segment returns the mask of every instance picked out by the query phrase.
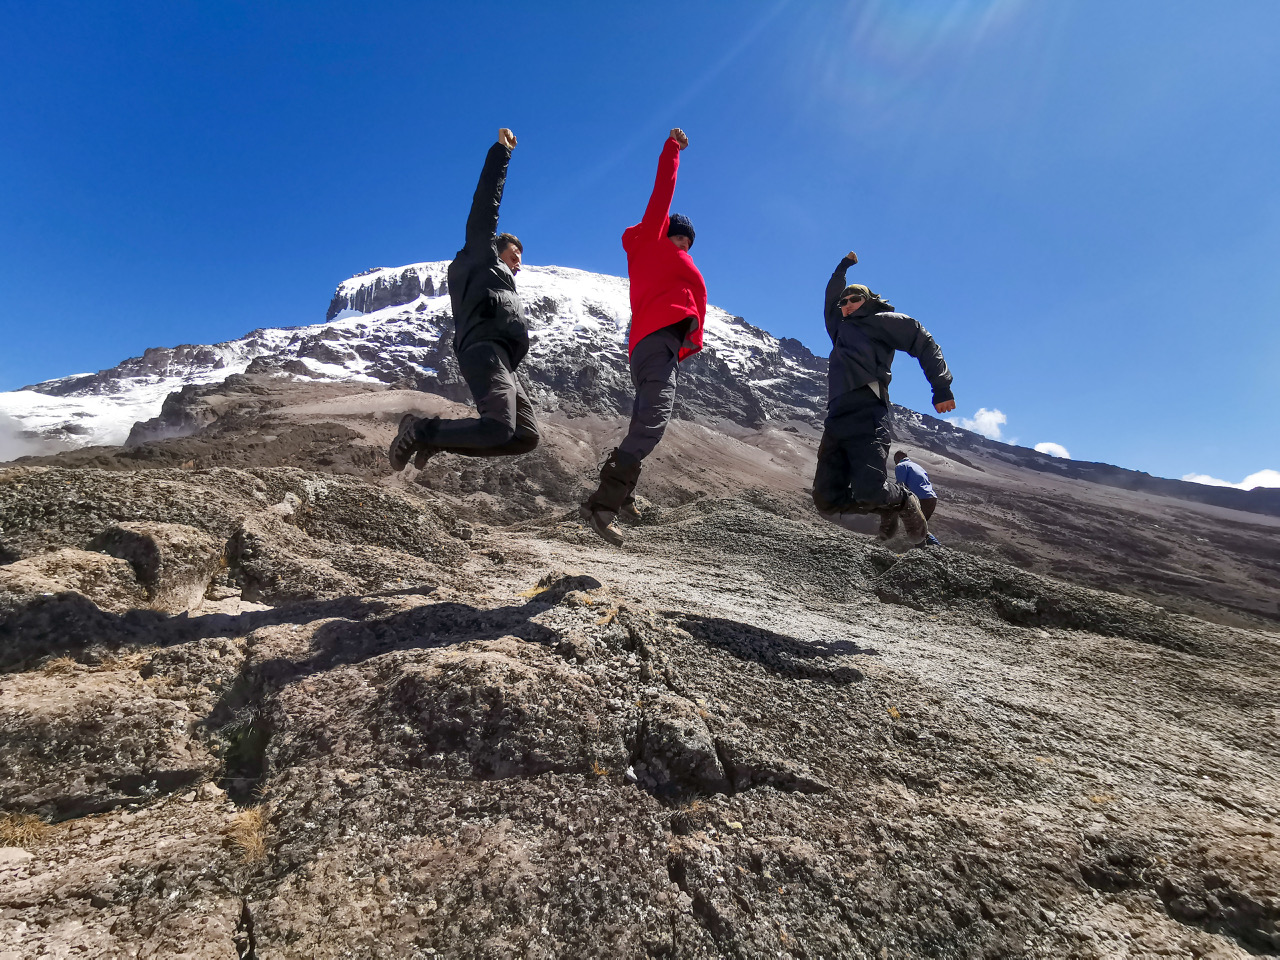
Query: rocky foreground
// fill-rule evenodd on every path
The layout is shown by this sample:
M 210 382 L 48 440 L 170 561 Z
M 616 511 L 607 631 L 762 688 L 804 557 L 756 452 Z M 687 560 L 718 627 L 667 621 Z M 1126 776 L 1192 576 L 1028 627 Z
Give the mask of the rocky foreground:
M 813 520 L 802 499 L 780 482 L 730 491 L 662 486 L 624 550 L 606 549 L 572 518 L 573 477 L 545 475 L 522 520 L 502 515 L 503 489 L 470 494 L 462 460 L 432 461 L 437 478 L 388 478 L 375 466 L 389 424 L 340 438 L 349 476 L 274 465 L 184 466 L 16 466 L 0 475 L 0 957 L 235 957 L 1239 957 L 1280 952 L 1280 643 L 1273 628 L 1223 626 L 953 549 L 899 554 Z

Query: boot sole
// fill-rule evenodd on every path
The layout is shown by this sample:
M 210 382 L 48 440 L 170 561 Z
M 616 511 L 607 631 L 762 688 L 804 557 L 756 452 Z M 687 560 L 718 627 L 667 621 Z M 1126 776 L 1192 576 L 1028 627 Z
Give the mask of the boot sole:
M 622 546 L 624 541 L 621 536 L 608 531 L 608 528 L 599 524 L 596 513 L 584 504 L 579 510 L 579 515 L 583 522 L 604 541 L 615 546 Z

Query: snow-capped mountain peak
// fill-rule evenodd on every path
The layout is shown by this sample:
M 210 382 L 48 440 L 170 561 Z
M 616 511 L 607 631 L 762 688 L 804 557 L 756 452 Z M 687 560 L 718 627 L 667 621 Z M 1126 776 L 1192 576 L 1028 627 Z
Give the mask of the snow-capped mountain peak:
M 157 416 L 167 395 L 188 386 L 215 383 L 238 373 L 270 373 L 302 379 L 353 381 L 410 387 L 467 399 L 451 348 L 453 328 L 447 281 L 448 260 L 373 269 L 340 283 L 323 323 L 294 328 L 261 328 L 235 340 L 216 344 L 153 348 L 99 373 L 67 376 L 0 395 L 0 412 L 13 419 L 25 437 L 70 446 L 124 443 L 135 423 Z M 626 335 L 631 316 L 626 279 L 557 266 L 524 267 L 516 282 L 526 308 L 532 347 L 521 369 L 540 408 L 613 415 L 628 410 L 632 390 L 626 363 Z M 682 387 L 677 415 L 758 425 L 769 419 L 820 417 L 826 364 L 794 340 L 780 340 L 717 307 L 709 307 L 704 352 L 682 365 Z

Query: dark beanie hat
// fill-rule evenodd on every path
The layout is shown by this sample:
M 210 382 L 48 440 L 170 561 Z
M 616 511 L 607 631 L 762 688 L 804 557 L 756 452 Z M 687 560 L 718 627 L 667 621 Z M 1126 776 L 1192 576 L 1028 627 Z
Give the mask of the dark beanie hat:
M 688 236 L 691 248 L 695 240 L 695 232 L 692 224 L 688 217 L 678 213 L 670 214 L 667 236 Z

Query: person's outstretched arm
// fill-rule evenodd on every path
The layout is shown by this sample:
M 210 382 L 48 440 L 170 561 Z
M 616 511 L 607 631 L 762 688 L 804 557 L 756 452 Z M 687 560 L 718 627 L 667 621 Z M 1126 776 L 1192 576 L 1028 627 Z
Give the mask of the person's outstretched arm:
M 828 333 L 834 345 L 836 338 L 839 324 L 843 318 L 837 303 L 843 290 L 846 286 L 846 277 L 847 269 L 859 261 L 856 252 L 850 251 L 837 266 L 827 285 L 824 298 L 824 316 Z
M 916 319 L 900 314 L 880 314 L 877 318 L 889 344 L 898 350 L 902 350 L 917 359 L 932 388 L 932 402 L 937 412 L 946 413 L 955 409 L 955 403 L 951 388 L 953 377 L 947 365 L 940 348 L 930 334 Z
M 516 144 L 516 138 L 508 128 L 501 128 L 497 142 L 489 149 L 474 196 L 466 228 L 465 249 L 477 250 L 492 242 L 496 235 L 500 204 L 502 199 L 507 169 L 512 150 Z
M 688 139 L 680 128 L 673 128 L 660 156 L 653 190 L 640 225 L 643 236 L 661 239 L 669 213 L 676 183 L 679 163 L 679 152 L 688 147 Z

